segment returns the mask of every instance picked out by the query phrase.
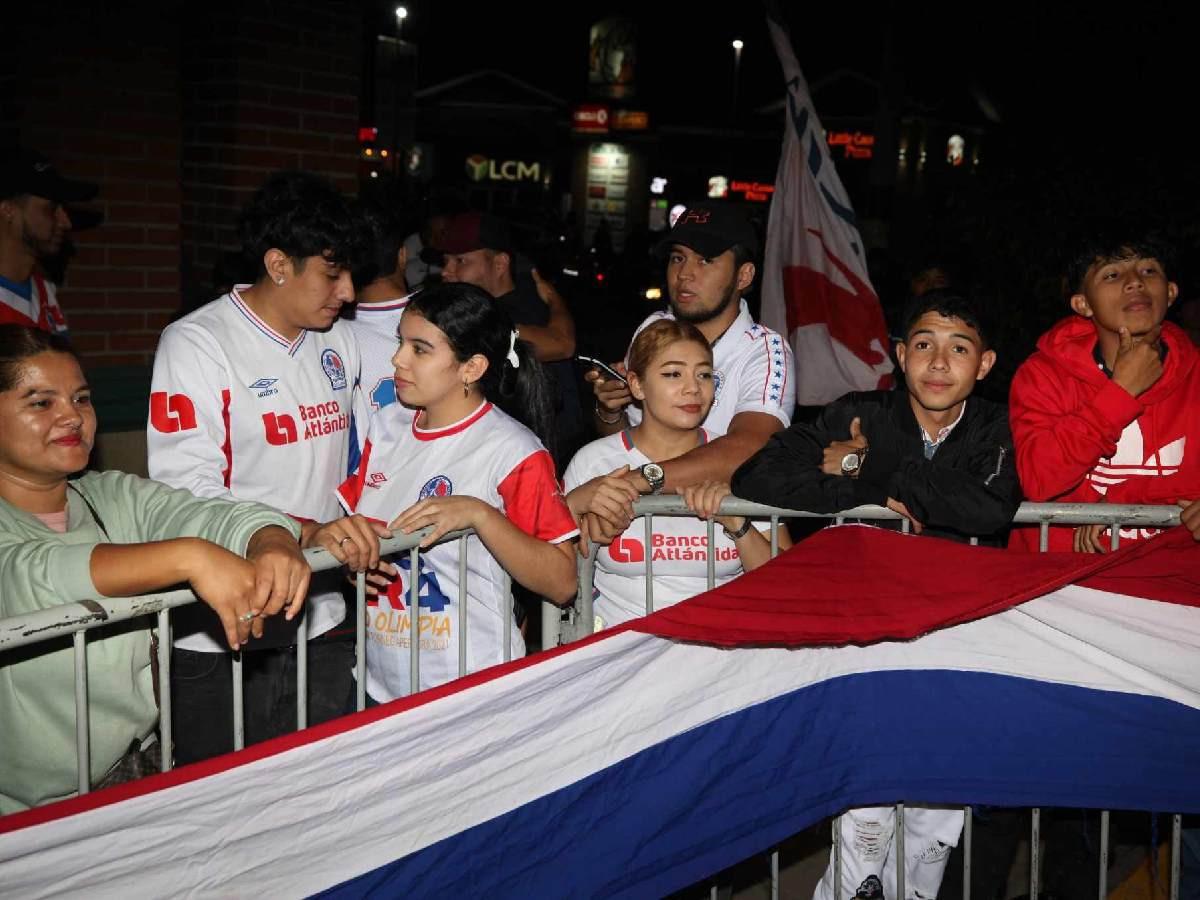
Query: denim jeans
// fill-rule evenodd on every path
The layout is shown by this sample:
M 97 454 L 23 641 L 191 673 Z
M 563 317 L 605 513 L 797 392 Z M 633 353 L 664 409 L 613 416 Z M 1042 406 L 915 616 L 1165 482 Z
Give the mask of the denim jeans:
M 197 652 L 173 648 L 171 678 L 175 766 L 196 762 L 233 750 L 232 654 Z M 243 703 L 246 746 L 296 730 L 296 647 L 243 650 Z M 308 642 L 308 724 L 317 724 L 354 711 L 354 645 L 350 639 L 339 637 L 314 639 Z

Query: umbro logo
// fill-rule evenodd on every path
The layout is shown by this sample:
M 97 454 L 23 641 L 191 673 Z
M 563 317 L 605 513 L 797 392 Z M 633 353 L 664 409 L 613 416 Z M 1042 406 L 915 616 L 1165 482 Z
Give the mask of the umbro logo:
M 384 483 L 388 480 L 385 474 L 381 472 L 375 472 L 369 474 L 365 482 L 365 486 L 378 489 L 380 485 Z
M 248 386 L 251 390 L 256 391 L 259 398 L 263 398 L 280 393 L 277 389 L 272 386 L 277 383 L 278 379 L 274 378 L 261 378 Z

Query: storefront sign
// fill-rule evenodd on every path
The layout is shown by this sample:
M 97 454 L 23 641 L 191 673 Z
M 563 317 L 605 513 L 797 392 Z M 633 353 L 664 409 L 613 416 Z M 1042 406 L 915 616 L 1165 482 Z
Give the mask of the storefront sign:
M 741 181 L 733 180 L 729 187 L 731 193 L 742 195 L 744 200 L 752 202 L 767 202 L 775 189 L 773 184 L 750 181 Z
M 610 116 L 608 108 L 600 104 L 583 104 L 575 108 L 572 115 L 573 131 L 577 133 L 598 134 L 608 133 Z
M 542 180 L 542 163 L 517 160 L 499 160 L 491 159 L 481 154 L 474 154 L 466 159 L 465 167 L 467 176 L 472 181 L 536 182 Z
M 608 229 L 614 248 L 620 251 L 623 247 L 628 225 L 628 195 L 630 157 L 626 146 L 613 143 L 600 143 L 589 146 L 588 158 L 585 219 L 585 238 L 589 243 L 602 223 Z
M 628 131 L 646 131 L 649 127 L 649 115 L 647 111 L 618 109 L 614 113 L 612 121 L 613 130 Z
M 830 147 L 843 147 L 845 159 L 872 159 L 875 135 L 860 132 L 830 131 L 827 135 L 827 142 Z

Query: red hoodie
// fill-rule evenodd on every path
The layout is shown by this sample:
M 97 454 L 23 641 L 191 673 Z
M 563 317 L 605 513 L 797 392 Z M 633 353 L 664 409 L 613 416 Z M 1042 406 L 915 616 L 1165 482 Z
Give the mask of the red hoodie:
M 1163 324 L 1162 339 L 1167 348 L 1162 377 L 1137 399 L 1107 377 L 1094 358 L 1097 335 L 1092 321 L 1074 316 L 1059 323 L 1038 340 L 1038 351 L 1020 366 L 1013 380 L 1010 396 L 1010 422 L 1016 453 L 1016 466 L 1024 494 L 1029 500 L 1091 503 L 1158 504 L 1200 498 L 1200 356 L 1183 331 L 1172 323 Z M 1017 527 L 1010 538 L 1010 548 L 1038 550 L 1038 529 Z M 1050 529 L 1050 550 L 1072 550 L 1072 527 Z M 1121 529 L 1122 540 L 1152 536 L 1157 530 Z

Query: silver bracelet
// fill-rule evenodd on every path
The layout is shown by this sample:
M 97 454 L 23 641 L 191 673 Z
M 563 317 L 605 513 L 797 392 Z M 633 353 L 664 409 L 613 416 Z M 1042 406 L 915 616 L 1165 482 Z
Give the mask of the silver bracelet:
M 743 525 L 736 531 L 731 531 L 723 525 L 722 528 L 728 538 L 735 541 L 745 536 L 752 526 L 752 522 L 749 517 L 745 517 Z
M 595 405 L 594 415 L 603 423 L 609 425 L 616 424 L 621 421 L 622 413 L 616 410 L 614 418 L 611 419 L 605 418 L 601 407 L 597 401 Z

